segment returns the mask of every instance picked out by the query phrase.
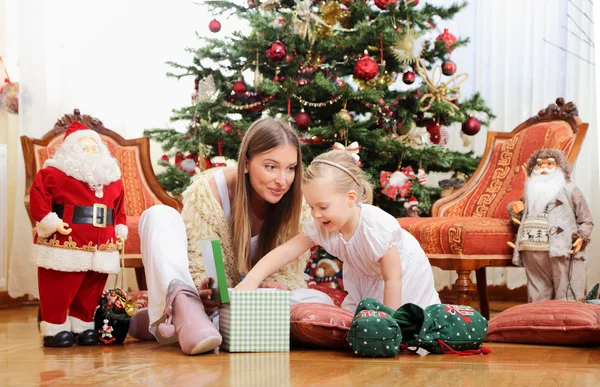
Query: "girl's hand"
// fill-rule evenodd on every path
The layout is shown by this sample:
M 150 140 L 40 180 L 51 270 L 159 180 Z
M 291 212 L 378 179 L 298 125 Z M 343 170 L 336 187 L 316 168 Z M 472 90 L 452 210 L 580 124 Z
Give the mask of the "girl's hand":
M 257 284 L 253 283 L 250 279 L 246 278 L 237 285 L 234 289 L 234 290 L 238 291 L 255 290 L 259 287 Z
M 205 278 L 201 283 L 197 290 L 198 290 L 199 295 L 204 307 L 207 314 L 214 312 L 221 304 L 211 299 L 212 297 L 213 291 L 208 287 L 210 282 L 210 278 Z
M 259 286 L 259 288 L 272 288 L 284 290 L 289 290 L 289 288 L 285 285 L 275 281 L 269 280 L 265 280 L 267 281 L 263 281 Z

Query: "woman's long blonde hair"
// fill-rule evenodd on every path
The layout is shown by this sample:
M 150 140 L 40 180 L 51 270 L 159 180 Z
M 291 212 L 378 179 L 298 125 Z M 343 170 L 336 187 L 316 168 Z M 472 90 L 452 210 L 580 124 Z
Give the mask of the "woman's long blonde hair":
M 278 241 L 282 242 L 298 234 L 302 203 L 301 185 L 302 177 L 302 159 L 300 145 L 297 134 L 290 124 L 280 119 L 267 117 L 255 121 L 250 127 L 246 133 L 241 144 L 238 156 L 237 180 L 232 208 L 233 239 L 239 271 L 246 274 L 252 266 L 250 253 L 251 237 L 251 230 L 249 193 L 252 188 L 250 184 L 249 177 L 245 172 L 245 166 L 254 156 L 271 150 L 281 145 L 291 144 L 297 151 L 297 167 L 294 180 L 290 188 L 276 204 L 269 204 L 265 220 L 260 231 L 258 241 L 257 256 L 261 257 L 275 248 Z
M 334 188 L 339 193 L 345 194 L 353 190 L 358 193 L 358 201 L 367 204 L 372 204 L 373 196 L 372 185 L 365 177 L 363 172 L 349 152 L 341 150 L 333 150 L 316 156 L 305 172 L 303 178 L 303 183 L 307 184 L 316 179 L 329 177 L 328 181 Z

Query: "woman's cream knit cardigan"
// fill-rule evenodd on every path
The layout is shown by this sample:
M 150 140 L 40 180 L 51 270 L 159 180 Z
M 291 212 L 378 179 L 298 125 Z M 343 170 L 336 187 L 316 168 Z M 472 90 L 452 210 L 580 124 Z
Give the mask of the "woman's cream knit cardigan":
M 196 177 L 193 182 L 183 193 L 183 206 L 182 217 L 186 227 L 188 242 L 188 251 L 190 272 L 196 285 L 199 286 L 201 280 L 206 277 L 204 265 L 202 258 L 199 241 L 206 239 L 220 239 L 221 243 L 225 270 L 229 287 L 235 287 L 240 281 L 240 276 L 235 259 L 235 254 L 233 244 L 232 228 L 227 219 L 221 206 L 210 189 L 208 180 L 213 173 L 207 172 Z M 304 278 L 304 271 L 309 254 L 308 252 L 287 265 L 271 276 L 267 278 L 285 285 L 291 290 L 307 287 Z M 310 209 L 305 204 L 301 216 L 301 225 L 310 220 Z M 281 244 L 296 235 L 292 235 L 277 241 L 277 245 Z

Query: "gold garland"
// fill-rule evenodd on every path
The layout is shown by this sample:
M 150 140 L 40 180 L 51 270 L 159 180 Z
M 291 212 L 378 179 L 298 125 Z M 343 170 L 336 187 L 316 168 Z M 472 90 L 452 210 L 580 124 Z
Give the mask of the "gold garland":
M 305 100 L 299 96 L 293 93 L 292 97 L 296 99 L 303 105 L 305 105 L 311 107 L 321 107 L 319 108 L 325 107 L 328 105 L 332 105 L 337 102 L 343 97 L 340 95 L 334 97 L 328 101 L 324 102 L 313 102 Z
M 227 101 L 223 101 L 224 106 L 225 106 L 234 110 L 239 110 L 237 111 L 252 109 L 257 107 L 261 105 L 264 105 L 274 98 L 274 96 L 269 96 L 264 99 L 263 100 L 247 104 L 241 105 L 236 105 L 231 103 Z
M 432 71 L 432 78 L 430 78 L 421 60 L 417 60 L 417 72 L 424 80 L 429 90 L 429 91 L 421 97 L 420 101 L 426 105 L 419 109 L 423 112 L 427 112 L 435 101 L 447 104 L 451 109 L 449 114 L 453 116 L 459 109 L 453 102 L 461 98 L 461 94 L 459 86 L 468 79 L 468 75 L 465 73 L 456 75 L 448 80 L 447 82 L 441 82 L 441 67 L 437 64 Z M 453 86 L 448 86 L 449 83 L 453 83 Z

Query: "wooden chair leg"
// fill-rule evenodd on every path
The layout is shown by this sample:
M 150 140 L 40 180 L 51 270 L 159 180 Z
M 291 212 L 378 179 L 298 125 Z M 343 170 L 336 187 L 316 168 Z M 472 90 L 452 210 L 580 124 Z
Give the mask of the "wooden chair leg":
M 457 293 L 457 298 L 456 305 L 464 305 L 471 306 L 471 299 L 470 292 L 476 291 L 476 287 L 472 282 L 470 278 L 471 270 L 457 270 L 458 278 L 452 286 L 452 290 Z
M 139 290 L 147 290 L 147 285 L 145 276 L 145 272 L 143 267 L 136 267 L 135 270 L 136 278 Z
M 479 295 L 480 303 L 480 312 L 485 318 L 489 320 L 489 303 L 488 299 L 487 286 L 486 269 L 487 268 L 483 267 L 475 271 L 476 272 L 477 290 Z

